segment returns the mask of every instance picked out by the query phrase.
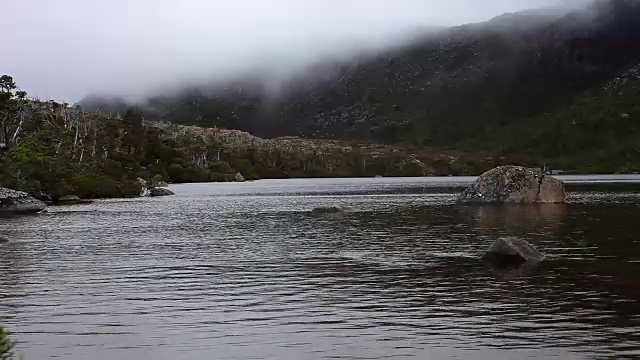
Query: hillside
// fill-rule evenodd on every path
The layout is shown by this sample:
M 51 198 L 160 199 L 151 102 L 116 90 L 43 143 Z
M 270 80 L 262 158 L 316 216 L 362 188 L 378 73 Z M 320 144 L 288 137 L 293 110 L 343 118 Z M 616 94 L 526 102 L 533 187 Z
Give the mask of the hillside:
M 134 196 L 142 192 L 140 178 L 157 183 L 163 180 L 179 183 L 184 182 L 237 181 L 243 179 L 305 177 L 412 176 L 435 175 L 465 175 L 478 173 L 510 160 L 505 158 L 495 158 L 483 152 L 467 153 L 434 148 L 381 145 L 353 141 L 315 140 L 292 137 L 263 139 L 242 131 L 217 128 L 205 128 L 145 120 L 135 108 L 128 109 L 123 116 L 114 116 L 104 113 L 84 111 L 80 108 L 52 102 L 44 102 L 29 98 L 25 92 L 19 90 L 11 76 L 0 76 L 0 182 L 0 187 L 24 190 L 42 199 L 55 199 L 71 193 L 84 198 Z
M 182 124 L 225 127 L 247 131 L 263 137 L 292 136 L 331 139 L 353 139 L 383 143 L 396 143 L 489 151 L 501 154 L 525 154 L 532 160 L 559 162 L 571 168 L 617 171 L 640 166 L 618 158 L 621 153 L 637 154 L 637 145 L 621 145 L 605 139 L 597 127 L 583 125 L 595 122 L 583 118 L 599 116 L 598 127 L 607 127 L 606 139 L 627 139 L 637 132 L 639 122 L 633 121 L 634 103 L 627 94 L 635 91 L 637 85 L 632 78 L 624 85 L 623 98 L 617 99 L 602 89 L 611 81 L 640 63 L 640 3 L 632 0 L 605 0 L 590 8 L 563 15 L 534 11 L 503 15 L 484 23 L 456 27 L 425 37 L 411 45 L 347 64 L 330 63 L 320 64 L 311 72 L 317 76 L 295 78 L 283 86 L 283 92 L 274 98 L 261 85 L 246 79 L 218 88 L 188 88 L 178 95 L 150 98 L 145 105 L 148 116 Z M 588 156 L 571 156 L 586 146 L 599 146 L 600 157 L 612 160 L 593 167 Z M 92 108 L 114 109 L 94 99 L 83 104 Z M 619 126 L 619 114 L 629 114 L 626 127 Z M 615 105 L 616 110 L 597 107 Z

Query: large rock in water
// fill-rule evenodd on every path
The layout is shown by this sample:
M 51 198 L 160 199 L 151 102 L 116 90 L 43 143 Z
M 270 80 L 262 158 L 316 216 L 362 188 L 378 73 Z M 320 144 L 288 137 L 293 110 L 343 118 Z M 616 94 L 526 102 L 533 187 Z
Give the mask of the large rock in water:
M 491 170 L 483 174 L 459 196 L 458 203 L 476 203 L 480 204 L 485 203 L 517 203 L 521 204 L 536 203 L 564 203 L 566 198 L 564 184 L 559 180 L 544 174 L 538 170 L 516 166 L 502 166 Z
M 483 256 L 483 259 L 493 264 L 501 267 L 518 266 L 524 263 L 536 263 L 542 261 L 544 257 L 534 246 L 525 240 L 511 237 L 505 237 L 497 240 L 486 252 Z
M 0 216 L 5 215 L 9 215 L 28 214 L 40 212 L 46 208 L 46 204 L 42 201 L 36 199 L 25 192 L 17 191 L 0 187 Z

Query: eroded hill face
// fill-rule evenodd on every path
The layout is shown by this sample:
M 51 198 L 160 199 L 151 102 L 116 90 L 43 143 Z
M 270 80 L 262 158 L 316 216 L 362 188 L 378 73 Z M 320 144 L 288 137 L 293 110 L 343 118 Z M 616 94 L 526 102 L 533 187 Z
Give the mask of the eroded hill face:
M 544 159 L 556 159 L 568 156 L 567 152 L 575 152 L 601 134 L 598 127 L 584 126 L 585 118 L 597 113 L 599 127 L 618 121 L 620 113 L 634 116 L 635 103 L 622 99 L 637 89 L 634 81 L 625 83 L 622 95 L 602 91 L 606 85 L 640 63 L 640 3 L 632 0 L 599 1 L 594 7 L 562 15 L 531 12 L 504 15 L 486 23 L 453 28 L 422 39 L 412 45 L 348 64 L 321 64 L 312 72 L 318 76 L 297 78 L 279 87 L 277 96 L 271 96 L 267 88 L 240 82 L 217 89 L 190 89 L 175 97 L 160 97 L 149 100 L 148 109 L 152 115 L 175 123 L 234 128 L 269 137 L 294 135 L 314 138 L 351 139 L 388 143 L 403 143 L 484 149 L 499 152 L 531 153 Z M 608 138 L 626 138 L 640 126 L 638 121 L 609 128 Z M 615 116 L 597 107 L 615 105 Z M 556 144 L 548 145 L 550 134 Z

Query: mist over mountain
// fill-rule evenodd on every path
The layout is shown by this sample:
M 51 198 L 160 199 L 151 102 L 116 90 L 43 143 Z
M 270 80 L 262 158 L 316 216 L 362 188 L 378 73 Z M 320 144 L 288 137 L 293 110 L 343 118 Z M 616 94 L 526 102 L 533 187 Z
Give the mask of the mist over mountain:
M 574 92 L 602 80 L 634 63 L 637 51 L 635 17 L 637 8 L 633 1 L 605 1 L 595 6 L 567 14 L 546 9 L 525 11 L 500 15 L 487 22 L 461 26 L 429 33 L 415 33 L 413 42 L 396 46 L 384 51 L 370 52 L 359 57 L 332 61 L 319 61 L 306 66 L 304 70 L 284 81 L 269 81 L 280 76 L 266 67 L 224 83 L 180 88 L 149 100 L 151 107 L 172 99 L 186 98 L 211 99 L 211 103 L 245 97 L 257 107 L 267 98 L 277 98 L 276 102 L 287 107 L 291 105 L 302 106 L 309 96 L 325 97 L 341 91 L 346 104 L 353 104 L 370 94 L 383 95 L 387 101 L 400 92 L 419 91 L 415 94 L 403 94 L 397 105 L 413 106 L 417 103 L 425 103 L 424 99 L 431 93 L 446 97 L 443 90 L 456 88 L 475 97 L 474 89 L 484 89 L 483 84 L 497 80 L 505 86 L 531 85 L 542 81 L 558 83 L 559 91 Z M 209 110 L 201 109 L 199 116 L 210 116 Z M 167 114 L 167 118 L 175 120 L 180 116 Z M 277 120 L 283 120 L 281 114 L 271 116 Z M 334 108 L 329 105 L 324 111 Z
M 312 23 L 300 26 L 300 35 L 296 37 L 303 42 L 303 47 L 286 37 L 281 41 L 258 46 L 253 43 L 236 45 L 247 50 L 248 59 L 229 58 L 228 45 L 219 48 L 221 56 L 205 57 L 211 68 L 220 70 L 213 73 L 189 66 L 189 62 L 182 63 L 183 70 L 158 74 L 164 84 L 149 91 L 150 95 L 174 96 L 179 93 L 201 91 L 209 94 L 230 91 L 240 87 L 253 92 L 264 92 L 266 97 L 272 98 L 277 97 L 287 88 L 309 85 L 320 80 L 335 80 L 329 77 L 341 71 L 340 67 L 349 66 L 368 60 L 377 55 L 423 42 L 445 31 L 447 27 L 432 24 L 453 24 L 486 18 L 493 14 L 498 16 L 487 23 L 497 27 L 515 27 L 530 26 L 536 18 L 543 21 L 566 14 L 570 10 L 583 7 L 593 0 L 556 1 L 552 0 L 493 1 L 479 6 L 474 2 L 459 0 L 443 5 L 438 2 L 405 0 L 397 2 L 392 8 L 383 2 L 376 1 L 365 4 L 357 0 L 348 3 L 346 10 L 331 1 L 321 5 L 309 0 L 299 7 L 293 6 L 285 0 L 272 1 L 291 13 L 302 8 L 306 14 L 313 9 L 321 11 L 317 16 L 312 16 Z M 125 91 L 114 91 L 108 86 L 83 99 L 83 103 L 93 103 L 101 97 L 116 102 L 142 102 L 141 93 L 136 93 L 136 85 Z M 503 10 L 523 9 L 527 6 L 536 6 L 535 9 L 503 14 Z M 219 57 L 231 61 L 221 68 L 215 63 Z M 217 32 L 214 36 L 218 42 L 225 37 Z M 161 58 L 159 62 L 175 62 L 170 58 Z M 226 32 L 232 41 L 239 35 Z M 179 71 L 191 72 L 190 76 L 180 76 Z M 127 78 L 117 78 L 125 83 L 136 80 Z M 205 40 L 199 47 L 210 47 Z M 513 16 L 519 20 L 507 23 Z M 323 35 L 313 35 L 316 30 Z M 321 29 L 309 30 L 309 26 Z M 118 59 L 116 65 L 124 62 Z
M 120 96 L 130 100 L 173 91 L 189 86 L 223 82 L 254 73 L 268 74 L 270 78 L 289 76 L 320 60 L 346 60 L 363 52 L 378 51 L 406 43 L 415 34 L 433 28 L 483 21 L 500 14 L 531 8 L 567 6 L 567 0 L 495 0 L 480 2 L 473 0 L 399 0 L 391 2 L 384 0 L 145 0 L 130 1 L 126 0 L 68 0 L 55 2 L 35 0 L 3 0 L 0 5 L 5 31 L 0 33 L 0 39 L 4 48 L 0 71 L 20 80 L 23 89 L 40 98 L 73 103 L 88 95 Z M 593 0 L 570 0 L 573 5 Z

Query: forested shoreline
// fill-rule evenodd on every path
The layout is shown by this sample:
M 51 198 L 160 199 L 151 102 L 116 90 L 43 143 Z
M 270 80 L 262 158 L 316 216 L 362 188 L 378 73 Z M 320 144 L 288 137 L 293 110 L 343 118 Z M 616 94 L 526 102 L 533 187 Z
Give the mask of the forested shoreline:
M 241 131 L 168 124 L 146 119 L 134 108 L 129 108 L 123 115 L 84 111 L 81 107 L 51 101 L 47 102 L 29 98 L 25 92 L 20 90 L 12 77 L 5 75 L 0 78 L 0 186 L 25 191 L 37 197 L 56 199 L 64 195 L 73 194 L 83 198 L 103 198 L 137 196 L 143 191 L 140 179 L 178 183 L 221 181 L 236 181 L 239 172 L 246 181 L 264 178 L 458 175 L 478 174 L 498 164 L 497 160 L 485 153 L 466 154 L 458 152 L 423 148 L 406 148 L 352 142 L 293 138 L 262 139 Z

